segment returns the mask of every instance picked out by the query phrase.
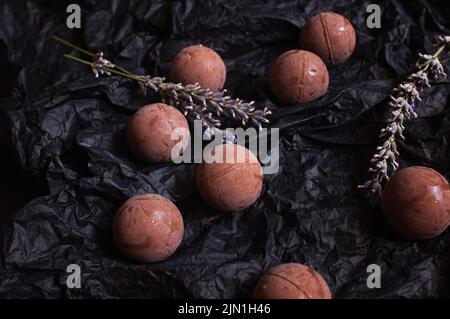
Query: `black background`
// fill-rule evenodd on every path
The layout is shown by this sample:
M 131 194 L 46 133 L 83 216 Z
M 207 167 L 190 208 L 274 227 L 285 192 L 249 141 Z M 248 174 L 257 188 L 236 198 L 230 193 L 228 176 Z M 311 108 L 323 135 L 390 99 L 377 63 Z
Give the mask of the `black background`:
M 386 99 L 395 83 L 413 70 L 418 52 L 431 51 L 436 33 L 449 33 L 450 23 L 445 1 L 379 1 L 382 11 L 382 29 L 366 28 L 366 8 L 370 1 L 78 1 L 82 9 L 82 30 L 68 30 L 65 24 L 67 1 L 0 1 L 0 52 L 2 147 L 1 155 L 0 297 L 85 297 L 248 298 L 256 281 L 269 268 L 283 262 L 300 262 L 311 266 L 321 273 L 329 284 L 335 298 L 428 298 L 450 296 L 450 230 L 435 239 L 422 242 L 410 242 L 397 237 L 386 226 L 377 200 L 364 197 L 355 187 L 365 180 L 367 167 L 386 113 Z M 139 107 L 158 98 L 143 95 L 134 83 L 116 77 L 94 79 L 86 67 L 63 59 L 63 53 L 70 51 L 49 39 L 55 33 L 91 50 L 103 50 L 111 60 L 138 73 L 167 75 L 171 59 L 182 47 L 199 42 L 214 49 L 224 58 L 228 73 L 226 87 L 233 96 L 256 100 L 258 105 L 274 107 L 271 126 L 281 128 L 280 170 L 277 174 L 266 176 L 263 195 L 251 208 L 234 214 L 222 214 L 206 206 L 194 188 L 195 165 L 148 165 L 138 161 L 129 153 L 124 136 L 128 117 Z M 269 89 L 266 72 L 279 54 L 298 47 L 298 33 L 308 18 L 321 11 L 335 11 L 349 18 L 357 30 L 357 49 L 352 58 L 343 65 L 330 69 L 330 87 L 327 95 L 307 105 L 284 107 L 278 106 Z M 164 262 L 148 265 L 135 264 L 122 257 L 112 243 L 111 221 L 116 208 L 131 195 L 145 192 L 159 193 L 174 201 L 184 216 L 186 229 L 183 242 L 176 254 Z M 422 95 L 424 100 L 417 109 L 421 117 L 408 123 L 405 142 L 400 143 L 401 166 L 422 165 L 432 167 L 450 178 L 448 137 L 450 125 L 448 97 L 449 81 L 438 81 Z M 65 269 L 69 263 L 78 263 L 82 269 L 82 289 L 67 289 Z M 382 289 L 368 289 L 366 267 L 373 262 L 381 266 Z M 444 57 L 443 62 L 448 70 L 449 60 Z

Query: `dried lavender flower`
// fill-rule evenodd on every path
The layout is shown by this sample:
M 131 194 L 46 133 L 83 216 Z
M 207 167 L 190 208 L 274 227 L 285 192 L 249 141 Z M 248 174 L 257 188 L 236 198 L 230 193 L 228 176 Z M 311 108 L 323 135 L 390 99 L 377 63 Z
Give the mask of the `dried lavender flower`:
M 103 52 L 100 52 L 93 55 L 92 56 L 93 62 L 92 67 L 91 67 L 94 74 L 94 77 L 98 78 L 100 74 L 105 74 L 109 76 L 112 74 L 107 70 L 110 69 L 115 68 L 114 64 L 108 60 L 104 58 L 104 56 Z
M 439 47 L 443 46 L 444 47 L 443 50 L 445 50 L 448 54 L 450 51 L 450 36 L 439 35 L 438 37 L 437 35 L 437 42 L 435 46 L 435 47 Z
M 379 136 L 382 142 L 377 148 L 375 153 L 370 161 L 369 174 L 371 178 L 359 187 L 375 193 L 381 194 L 382 184 L 389 179 L 390 173 L 395 172 L 398 167 L 396 157 L 400 155 L 397 149 L 397 138 L 405 139 L 403 133 L 405 129 L 404 122 L 405 120 L 418 117 L 414 109 L 417 101 L 421 101 L 420 94 L 421 90 L 430 87 L 430 77 L 437 79 L 447 76 L 439 58 L 444 48 L 449 47 L 450 40 L 450 36 L 438 36 L 439 47 L 433 55 L 419 53 L 417 65 L 418 71 L 408 76 L 406 81 L 399 84 L 398 87 L 394 88 L 388 104 L 390 108 L 390 113 L 388 117 L 386 126 L 380 132 Z
M 203 88 L 197 83 L 184 86 L 181 84 L 175 84 L 170 82 L 166 82 L 165 78 L 144 76 L 143 75 L 141 84 L 150 88 L 157 93 L 159 93 L 165 102 L 179 108 L 185 115 L 194 119 L 206 119 L 205 123 L 208 129 L 212 126 L 219 128 L 222 123 L 222 117 L 230 118 L 240 122 L 241 125 L 246 126 L 250 123 L 261 129 L 263 124 L 269 123 L 267 117 L 272 113 L 268 108 L 260 109 L 256 109 L 253 102 L 246 102 L 240 99 L 234 99 L 226 95 L 226 90 L 219 92 L 214 92 Z

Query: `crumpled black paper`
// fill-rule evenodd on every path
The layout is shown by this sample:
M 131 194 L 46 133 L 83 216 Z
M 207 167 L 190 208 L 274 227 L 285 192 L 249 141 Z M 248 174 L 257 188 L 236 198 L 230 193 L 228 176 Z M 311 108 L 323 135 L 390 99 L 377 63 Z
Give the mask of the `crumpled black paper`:
M 450 230 L 435 239 L 421 242 L 406 241 L 393 234 L 385 224 L 378 201 L 365 198 L 356 186 L 367 178 L 367 168 L 386 115 L 386 98 L 395 84 L 413 69 L 418 52 L 430 52 L 436 33 L 450 33 L 450 20 L 444 2 L 420 1 L 381 1 L 382 29 L 367 29 L 366 22 L 368 1 L 142 1 L 135 0 L 77 1 L 82 9 L 82 31 L 68 30 L 65 25 L 67 5 L 74 1 L 0 1 L 0 40 L 4 45 L 8 64 L 21 68 L 11 97 L 1 101 L 2 116 L 8 120 L 13 145 L 22 169 L 48 182 L 48 194 L 31 201 L 0 225 L 0 297 L 133 298 L 248 298 L 257 280 L 269 268 L 283 262 L 299 262 L 312 266 L 324 276 L 336 298 L 423 298 L 450 297 Z M 228 72 L 226 87 L 233 96 L 256 100 L 258 105 L 274 107 L 271 126 L 281 128 L 280 169 L 277 174 L 265 176 L 263 196 L 248 209 L 234 214 L 223 214 L 206 205 L 194 188 L 195 165 L 148 165 L 137 160 L 131 155 L 125 140 L 126 121 L 139 107 L 158 98 L 142 95 L 135 83 L 116 77 L 94 79 L 87 67 L 64 59 L 62 54 L 71 51 L 49 39 L 54 33 L 93 51 L 103 50 L 106 56 L 120 65 L 139 73 L 167 75 L 171 58 L 182 48 L 191 44 L 202 43 L 213 48 L 224 58 Z M 269 67 L 280 53 L 298 47 L 298 34 L 307 19 L 321 11 L 335 11 L 349 18 L 357 30 L 357 49 L 349 61 L 330 70 L 330 88 L 326 96 L 301 107 L 280 107 L 270 92 L 267 76 Z M 170 259 L 156 264 L 136 264 L 123 257 L 112 244 L 111 218 L 120 204 L 132 195 L 145 192 L 158 193 L 174 201 L 181 211 L 185 222 L 185 235 L 181 246 Z M 449 143 L 450 117 L 448 97 L 449 81 L 443 79 L 423 94 L 423 101 L 417 108 L 421 118 L 408 122 L 405 142 L 400 143 L 400 166 L 419 165 L 431 166 L 450 178 Z M 72 263 L 80 264 L 82 289 L 68 289 L 66 267 Z M 366 283 L 370 263 L 381 266 L 381 289 L 369 289 Z M 443 58 L 443 63 L 449 71 L 449 58 Z

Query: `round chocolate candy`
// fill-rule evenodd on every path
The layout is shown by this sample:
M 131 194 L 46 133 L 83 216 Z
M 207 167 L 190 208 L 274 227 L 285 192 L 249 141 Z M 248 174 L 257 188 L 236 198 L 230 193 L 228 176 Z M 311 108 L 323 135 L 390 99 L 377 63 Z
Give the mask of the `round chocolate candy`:
M 196 174 L 196 182 L 198 190 L 205 201 L 218 210 L 226 212 L 234 212 L 246 208 L 255 202 L 261 193 L 263 180 L 262 169 L 260 164 L 254 154 L 244 147 L 234 144 L 225 144 L 216 146 L 205 158 L 205 161 L 198 166 Z
M 258 282 L 254 289 L 253 294 L 253 299 L 331 299 L 331 291 L 322 276 L 311 268 L 301 264 L 295 263 L 286 263 L 275 267 L 268 271 Z
M 329 77 L 327 67 L 319 57 L 313 53 L 301 50 L 291 50 L 279 56 L 272 66 L 270 73 L 270 82 L 272 90 L 279 102 L 286 104 L 305 103 L 313 100 L 324 95 L 327 91 L 329 82 Z
M 188 123 L 185 117 L 180 111 L 173 107 L 162 103 L 155 103 L 143 107 L 136 112 L 131 118 L 128 124 L 127 137 L 128 143 L 135 156 L 142 160 L 157 163 L 165 163 L 170 162 L 173 156 L 180 155 L 185 150 L 189 143 L 190 136 Z
M 407 239 L 416 240 L 422 240 L 431 238 L 439 235 L 447 228 L 450 223 L 450 186 L 446 179 L 436 171 L 430 168 L 418 166 L 413 166 L 398 171 L 385 185 L 382 195 L 382 208 L 387 222 L 394 231 Z
M 176 55 L 171 64 L 170 71 L 170 77 L 173 82 L 180 83 L 184 85 L 190 84 L 199 83 L 202 88 L 207 88 L 213 91 L 218 91 L 223 88 L 226 78 L 226 68 L 224 63 L 220 56 L 213 50 L 202 45 L 195 45 L 184 48 Z
M 118 210 L 113 221 L 113 233 L 116 245 L 124 254 L 135 261 L 144 262 L 155 262 L 163 260 L 172 255 L 178 247 L 182 240 L 184 232 L 183 218 L 176 206 L 169 200 L 159 195 L 153 194 L 144 194 L 135 196 L 126 201 Z
M 309 19 L 300 34 L 300 48 L 313 52 L 322 58 L 323 61 L 328 65 L 337 65 L 343 63 L 351 56 L 354 51 L 356 42 L 356 33 L 351 23 L 344 16 L 331 12 L 324 12 L 326 13 L 321 13 Z

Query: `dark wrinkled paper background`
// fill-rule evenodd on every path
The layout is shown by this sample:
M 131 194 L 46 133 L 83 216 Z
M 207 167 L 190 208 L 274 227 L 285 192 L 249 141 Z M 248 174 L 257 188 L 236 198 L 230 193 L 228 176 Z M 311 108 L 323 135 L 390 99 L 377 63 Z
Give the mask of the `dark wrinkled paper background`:
M 450 297 L 450 230 L 435 239 L 422 242 L 406 241 L 393 234 L 386 226 L 377 200 L 365 198 L 355 187 L 365 179 L 369 160 L 378 141 L 377 135 L 386 116 L 386 98 L 394 84 L 414 68 L 417 52 L 430 52 L 436 33 L 450 33 L 450 21 L 445 1 L 382 1 L 382 29 L 366 28 L 366 7 L 371 1 L 85 1 L 78 1 L 82 9 L 82 30 L 68 30 L 65 24 L 67 1 L 0 1 L 0 49 L 3 98 L 1 102 L 2 137 L 10 146 L 2 147 L 3 173 L 10 177 L 1 181 L 3 192 L 21 193 L 34 198 L 12 214 L 2 213 L 0 231 L 0 297 L 136 298 L 248 298 L 258 278 L 269 268 L 283 262 L 299 262 L 312 266 L 324 276 L 336 298 L 423 298 Z M 281 128 L 280 171 L 265 178 L 263 195 L 249 209 L 233 214 L 223 214 L 207 206 L 196 191 L 194 181 L 195 165 L 148 165 L 137 160 L 131 155 L 125 140 L 126 121 L 139 107 L 158 98 L 142 95 L 135 83 L 116 77 L 95 79 L 87 67 L 61 58 L 63 53 L 72 51 L 49 39 L 55 33 L 91 50 L 103 50 L 113 61 L 136 72 L 167 75 L 170 61 L 179 50 L 188 45 L 202 43 L 215 49 L 225 60 L 228 72 L 226 87 L 230 93 L 275 108 L 271 126 Z M 307 105 L 279 107 L 270 92 L 267 76 L 270 65 L 281 53 L 298 47 L 298 35 L 306 20 L 321 11 L 335 11 L 349 18 L 357 30 L 357 48 L 351 59 L 343 65 L 330 69 L 330 88 L 326 96 Z M 185 218 L 185 237 L 178 251 L 166 261 L 154 264 L 136 264 L 122 257 L 113 245 L 111 223 L 116 208 L 130 196 L 144 192 L 157 193 L 174 200 Z M 427 165 L 450 177 L 449 152 L 450 115 L 448 97 L 449 81 L 443 79 L 423 94 L 423 101 L 417 109 L 421 117 L 408 123 L 405 142 L 400 142 L 401 166 Z M 80 264 L 82 271 L 82 289 L 66 288 L 66 266 L 71 263 Z M 368 289 L 366 267 L 373 263 L 381 265 L 382 289 Z M 22 177 L 11 177 L 9 172 L 15 164 Z M 442 61 L 449 71 L 450 61 L 445 57 Z M 5 204 L 12 195 L 2 195 Z

